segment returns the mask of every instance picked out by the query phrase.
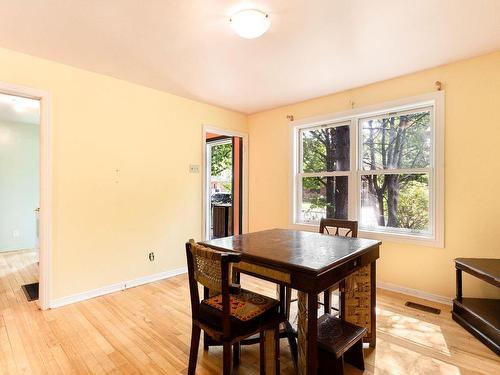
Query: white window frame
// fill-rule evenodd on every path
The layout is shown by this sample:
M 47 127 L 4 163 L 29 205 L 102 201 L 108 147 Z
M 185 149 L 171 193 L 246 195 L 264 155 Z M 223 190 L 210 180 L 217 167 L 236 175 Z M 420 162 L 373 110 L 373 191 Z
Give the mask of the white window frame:
M 348 184 L 348 219 L 353 220 L 358 220 L 361 194 L 359 184 L 361 175 L 379 173 L 378 171 L 361 171 L 359 152 L 362 140 L 359 134 L 360 119 L 396 112 L 412 111 L 432 107 L 431 114 L 434 121 L 432 128 L 432 145 L 431 164 L 430 168 L 421 168 L 422 172 L 429 173 L 430 203 L 430 235 L 388 232 L 380 229 L 368 230 L 361 227 L 357 236 L 391 242 L 396 242 L 442 248 L 444 247 L 444 169 L 445 95 L 443 90 L 435 92 L 370 106 L 327 115 L 290 122 L 290 143 L 291 147 L 290 168 L 290 195 L 291 206 L 289 224 L 290 228 L 311 231 L 318 231 L 318 224 L 310 224 L 298 223 L 301 194 L 301 178 L 310 175 L 318 175 L 314 173 L 300 173 L 301 153 L 300 130 L 333 124 L 340 126 L 350 122 L 350 169 L 347 173 L 349 179 Z M 418 173 L 419 169 L 392 170 L 391 173 Z M 339 172 L 321 172 L 322 175 L 346 175 L 346 171 Z

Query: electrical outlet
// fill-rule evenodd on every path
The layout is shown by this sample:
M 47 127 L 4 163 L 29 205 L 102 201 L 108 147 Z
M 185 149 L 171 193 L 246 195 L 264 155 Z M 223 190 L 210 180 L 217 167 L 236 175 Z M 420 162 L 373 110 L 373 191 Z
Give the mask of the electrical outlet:
M 15 238 L 16 238 L 20 236 L 20 232 L 19 230 L 15 230 L 12 232 L 12 236 Z
M 148 255 L 149 260 L 152 262 L 155 260 L 155 256 L 154 252 L 150 252 Z

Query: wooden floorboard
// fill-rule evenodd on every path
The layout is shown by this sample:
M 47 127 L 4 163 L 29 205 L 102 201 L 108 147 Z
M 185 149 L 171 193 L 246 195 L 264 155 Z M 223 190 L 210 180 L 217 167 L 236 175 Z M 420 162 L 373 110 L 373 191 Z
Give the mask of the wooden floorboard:
M 48 311 L 39 311 L 35 302 L 27 302 L 20 285 L 37 281 L 37 269 L 34 253 L 29 251 L 0 254 L 0 374 L 187 374 L 191 322 L 187 278 L 183 275 Z M 450 307 L 395 293 L 379 290 L 377 300 L 377 349 L 365 349 L 366 374 L 500 374 L 499 358 L 451 319 Z M 221 374 L 221 349 L 212 347 L 208 353 L 200 349 L 197 374 Z M 242 363 L 239 369 L 239 374 L 259 374 L 259 346 L 249 346 L 242 349 Z M 275 287 L 269 283 L 243 276 L 242 281 L 243 287 L 271 296 L 275 295 Z M 287 344 L 281 341 L 281 374 L 293 374 L 294 370 Z M 441 309 L 440 316 L 403 306 L 405 301 L 423 303 Z M 361 371 L 347 365 L 346 374 L 361 374 Z

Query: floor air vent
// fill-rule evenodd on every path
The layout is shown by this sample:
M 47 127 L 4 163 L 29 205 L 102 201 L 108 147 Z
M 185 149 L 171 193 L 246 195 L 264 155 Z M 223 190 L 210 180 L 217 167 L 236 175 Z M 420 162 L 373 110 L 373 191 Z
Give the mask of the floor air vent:
M 435 314 L 440 314 L 441 310 L 439 309 L 424 305 L 412 302 L 407 301 L 405 304 L 405 306 L 427 312 Z
M 26 297 L 29 302 L 34 301 L 39 299 L 39 282 L 35 283 L 24 285 L 22 287 Z

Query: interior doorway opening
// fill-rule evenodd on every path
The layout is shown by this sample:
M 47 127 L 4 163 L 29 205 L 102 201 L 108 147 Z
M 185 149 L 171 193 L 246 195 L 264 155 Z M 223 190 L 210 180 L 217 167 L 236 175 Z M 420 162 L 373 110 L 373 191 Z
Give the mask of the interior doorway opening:
M 4 253 L 13 255 L 8 261 L 0 264 L 3 268 L 0 272 L 17 267 L 19 272 L 24 272 L 25 278 L 19 278 L 17 274 L 10 275 L 17 282 L 8 284 L 16 290 L 16 294 L 25 294 L 20 286 L 38 282 L 38 301 L 28 302 L 20 297 L 15 299 L 20 303 L 35 303 L 43 310 L 50 309 L 50 283 L 51 217 L 52 186 L 50 140 L 50 94 L 42 90 L 8 83 L 0 82 L 0 93 L 4 107 L 4 120 L 8 112 L 12 116 L 17 116 L 18 122 L 30 122 L 36 124 L 37 129 L 36 134 L 32 132 L 36 146 L 32 146 L 30 153 L 21 153 L 21 157 L 31 155 L 31 163 L 36 162 L 36 175 L 35 182 L 26 181 L 26 176 L 21 176 L 28 170 L 19 166 L 14 168 L 14 172 L 8 181 L 12 182 L 21 179 L 23 187 L 32 184 L 31 190 L 35 189 L 36 199 L 30 205 L 24 215 L 30 223 L 27 227 L 11 228 L 15 221 L 12 217 L 5 222 L 0 222 L 0 228 L 7 237 L 20 238 L 24 234 L 30 234 L 32 239 L 28 246 L 27 252 L 14 251 Z M 9 150 L 19 137 L 15 132 L 21 128 L 3 129 L 0 139 L 0 145 L 2 149 L 1 162 L 8 163 L 7 169 L 11 168 Z M 9 193 L 0 192 L 0 199 L 9 199 Z M 25 120 L 19 121 L 18 117 L 23 117 Z M 19 250 L 14 246 L 12 250 Z M 5 106 L 11 107 L 9 111 Z M 7 188 L 12 190 L 11 186 Z
M 204 132 L 204 220 L 204 239 L 220 238 L 243 233 L 244 229 L 244 185 L 243 181 L 244 175 L 244 135 L 238 135 L 221 131 L 212 130 Z
M 39 99 L 0 93 L 0 257 L 2 270 L 0 274 L 4 285 L 9 285 L 12 293 L 18 293 L 21 289 L 29 302 L 39 300 L 39 220 L 40 198 L 40 130 L 41 104 Z

